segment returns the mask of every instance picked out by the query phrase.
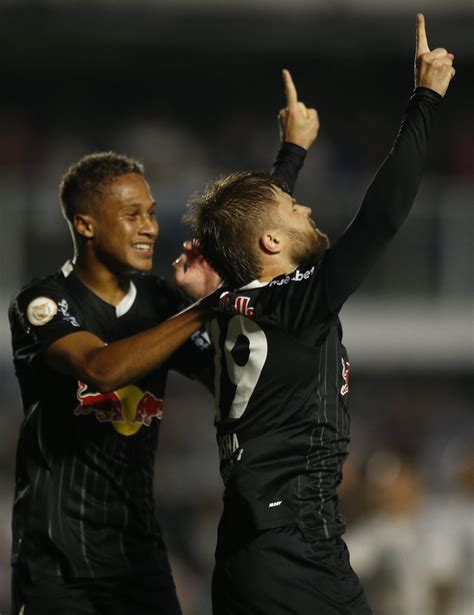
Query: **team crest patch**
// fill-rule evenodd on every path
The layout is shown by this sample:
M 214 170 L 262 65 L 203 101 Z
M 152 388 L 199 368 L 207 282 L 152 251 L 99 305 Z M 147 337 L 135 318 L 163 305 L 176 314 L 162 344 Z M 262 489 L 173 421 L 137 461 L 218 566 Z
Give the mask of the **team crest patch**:
M 27 311 L 27 318 L 30 323 L 35 326 L 42 326 L 51 321 L 58 311 L 58 306 L 52 299 L 45 297 L 37 297 L 28 304 Z

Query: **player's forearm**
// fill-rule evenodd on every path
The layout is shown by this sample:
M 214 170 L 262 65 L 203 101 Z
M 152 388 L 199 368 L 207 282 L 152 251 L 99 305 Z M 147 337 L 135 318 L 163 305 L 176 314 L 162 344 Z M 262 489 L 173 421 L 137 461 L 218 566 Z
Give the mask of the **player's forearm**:
M 327 255 L 328 291 L 331 306 L 336 310 L 353 293 L 406 218 L 414 202 L 420 183 L 429 139 L 437 109 L 441 97 L 433 91 L 418 87 L 411 98 L 393 147 L 367 190 L 360 208 L 355 217 L 339 240 Z
M 430 136 L 441 96 L 435 92 L 426 88 L 417 88 L 410 100 L 398 134 L 392 149 L 376 175 L 365 196 L 358 215 L 363 218 L 363 227 L 367 220 L 389 238 L 396 233 L 407 216 L 414 202 L 420 184 Z
M 126 385 L 144 376 L 151 371 L 158 368 L 194 333 L 208 320 L 210 313 L 206 306 L 195 306 L 165 321 L 156 327 L 127 338 L 114 342 L 107 346 L 90 352 L 87 360 L 83 362 L 83 371 L 82 378 L 100 392 L 109 392 Z
M 273 166 L 271 173 L 283 181 L 287 189 L 289 194 L 292 194 L 300 171 L 303 165 L 307 153 L 305 149 L 293 143 L 284 142 L 281 146 Z

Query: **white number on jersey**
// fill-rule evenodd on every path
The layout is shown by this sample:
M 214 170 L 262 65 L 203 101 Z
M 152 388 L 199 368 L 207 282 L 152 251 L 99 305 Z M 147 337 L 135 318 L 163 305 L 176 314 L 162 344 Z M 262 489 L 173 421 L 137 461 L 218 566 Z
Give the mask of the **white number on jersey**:
M 245 411 L 258 381 L 267 357 L 268 345 L 265 333 L 255 322 L 243 316 L 239 315 L 231 318 L 228 324 L 227 331 L 224 342 L 224 353 L 219 343 L 220 337 L 220 329 L 217 320 L 213 320 L 211 326 L 211 337 L 215 350 L 215 391 L 216 417 L 217 421 L 221 421 L 221 380 L 223 372 L 237 388 L 229 411 L 228 418 L 239 419 Z M 246 338 L 249 347 L 248 359 L 244 365 L 238 365 L 234 359 L 233 352 L 240 336 Z

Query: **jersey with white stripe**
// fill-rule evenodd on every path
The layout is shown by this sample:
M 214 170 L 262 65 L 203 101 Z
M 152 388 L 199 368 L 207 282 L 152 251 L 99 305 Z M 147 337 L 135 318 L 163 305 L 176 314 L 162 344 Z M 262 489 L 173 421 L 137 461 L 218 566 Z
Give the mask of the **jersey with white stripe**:
M 26 563 L 32 575 L 65 573 L 80 577 L 118 576 L 167 566 L 166 555 L 156 517 L 153 493 L 153 473 L 168 369 L 172 368 L 189 375 L 213 359 L 205 336 L 196 333 L 163 367 L 111 393 L 102 394 L 85 383 L 50 368 L 45 359 L 45 351 L 55 340 L 79 331 L 90 331 L 108 343 L 130 336 L 158 324 L 178 311 L 182 301 L 177 292 L 157 277 L 149 274 L 137 274 L 131 277 L 130 292 L 116 308 L 105 302 L 86 287 L 68 266 L 57 273 L 26 286 L 11 303 L 10 314 L 15 370 L 19 381 L 25 415 L 21 428 L 17 454 L 15 500 L 13 514 L 13 564 Z
M 225 291 L 221 298 L 221 307 L 211 325 L 211 338 L 215 349 L 216 424 L 221 473 L 226 486 L 224 500 L 226 505 L 246 510 L 257 530 L 296 523 L 309 539 L 339 535 L 344 531 L 344 522 L 337 505 L 336 489 L 342 478 L 342 466 L 346 457 L 349 438 L 349 418 L 347 409 L 349 364 L 338 317 L 329 309 L 319 271 L 322 259 L 301 267 L 287 276 L 283 275 L 266 284 L 256 282 L 236 291 Z

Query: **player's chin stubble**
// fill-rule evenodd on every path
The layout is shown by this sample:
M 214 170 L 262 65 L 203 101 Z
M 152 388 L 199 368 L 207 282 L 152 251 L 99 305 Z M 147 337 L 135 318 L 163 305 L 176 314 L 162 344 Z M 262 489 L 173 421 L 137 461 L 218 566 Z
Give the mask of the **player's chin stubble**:
M 297 263 L 303 263 L 318 255 L 330 246 L 330 241 L 327 235 L 323 233 L 315 227 L 307 232 L 297 231 L 289 231 L 289 235 L 291 240 L 291 256 L 293 261 Z

